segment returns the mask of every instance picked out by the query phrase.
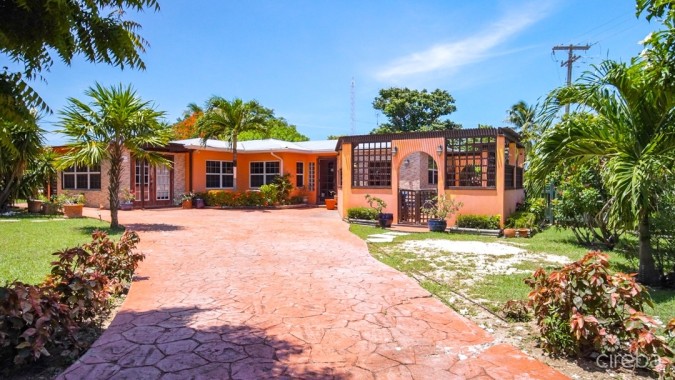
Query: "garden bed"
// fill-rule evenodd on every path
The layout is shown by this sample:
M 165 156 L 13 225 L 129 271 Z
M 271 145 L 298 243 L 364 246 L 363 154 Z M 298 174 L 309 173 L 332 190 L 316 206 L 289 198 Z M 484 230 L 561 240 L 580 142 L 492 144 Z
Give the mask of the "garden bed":
M 454 227 L 450 227 L 445 230 L 451 233 L 468 234 L 499 237 L 502 233 L 502 230 L 496 229 L 482 229 L 474 228 Z

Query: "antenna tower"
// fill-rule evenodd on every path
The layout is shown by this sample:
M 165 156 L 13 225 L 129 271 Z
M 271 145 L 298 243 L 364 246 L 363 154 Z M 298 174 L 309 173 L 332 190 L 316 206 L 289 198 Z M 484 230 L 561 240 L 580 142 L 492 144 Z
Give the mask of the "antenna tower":
M 352 78 L 351 83 L 350 98 L 351 106 L 350 115 L 350 119 L 351 135 L 355 135 L 355 81 L 353 77 Z

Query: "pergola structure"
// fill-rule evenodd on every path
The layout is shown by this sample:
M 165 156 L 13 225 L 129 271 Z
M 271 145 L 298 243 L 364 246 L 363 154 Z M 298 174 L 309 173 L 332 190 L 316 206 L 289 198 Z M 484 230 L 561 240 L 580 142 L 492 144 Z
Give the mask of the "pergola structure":
M 400 223 L 420 224 L 424 222 L 418 209 L 421 202 L 440 193 L 463 203 L 460 214 L 500 215 L 502 225 L 508 216 L 524 198 L 523 181 L 523 167 L 525 151 L 518 134 L 509 128 L 482 128 L 408 133 L 351 136 L 341 137 L 336 146 L 338 153 L 338 210 L 344 218 L 349 207 L 366 206 L 365 193 L 382 198 L 388 205 L 386 212 L 394 213 L 394 220 Z

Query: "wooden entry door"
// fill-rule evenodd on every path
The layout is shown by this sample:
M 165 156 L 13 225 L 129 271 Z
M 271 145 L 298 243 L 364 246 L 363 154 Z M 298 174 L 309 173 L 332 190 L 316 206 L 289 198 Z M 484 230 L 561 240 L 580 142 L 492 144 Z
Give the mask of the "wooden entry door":
M 317 200 L 319 204 L 322 204 L 326 198 L 332 198 L 331 192 L 336 193 L 337 188 L 336 187 L 337 161 L 334 157 L 333 159 L 319 159 L 318 194 Z
M 134 204 L 135 207 L 167 207 L 173 205 L 174 190 L 173 187 L 174 180 L 173 179 L 174 173 L 172 167 L 163 165 L 151 166 L 145 161 L 136 161 L 132 167 L 132 181 L 134 193 L 136 197 Z M 173 157 L 164 157 L 171 161 Z
M 408 224 L 421 225 L 426 224 L 428 220 L 428 216 L 422 213 L 421 210 L 425 203 L 433 199 L 437 194 L 437 190 L 415 190 L 401 189 L 399 192 L 399 224 Z

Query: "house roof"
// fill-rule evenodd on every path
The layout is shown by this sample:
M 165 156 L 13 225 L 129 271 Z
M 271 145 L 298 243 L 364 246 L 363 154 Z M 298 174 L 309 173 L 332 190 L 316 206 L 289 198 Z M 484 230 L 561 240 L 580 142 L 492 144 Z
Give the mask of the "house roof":
M 298 142 L 290 142 L 274 139 L 266 139 L 262 140 L 238 141 L 237 146 L 238 152 L 256 153 L 261 152 L 288 152 L 311 153 L 334 153 L 336 148 L 337 140 L 322 140 Z M 226 141 L 211 139 L 207 140 L 204 145 L 199 137 L 191 139 L 172 141 L 171 143 L 184 145 L 185 148 L 206 150 L 227 151 L 231 151 L 231 144 Z
M 389 142 L 396 140 L 417 139 L 443 137 L 444 138 L 473 138 L 495 136 L 500 135 L 504 135 L 508 140 L 516 142 L 519 147 L 522 147 L 518 133 L 509 128 L 475 128 L 473 129 L 459 129 L 436 131 L 410 132 L 362 135 L 346 136 L 340 137 L 336 146 L 336 150 L 342 150 L 342 143 L 364 143 Z

